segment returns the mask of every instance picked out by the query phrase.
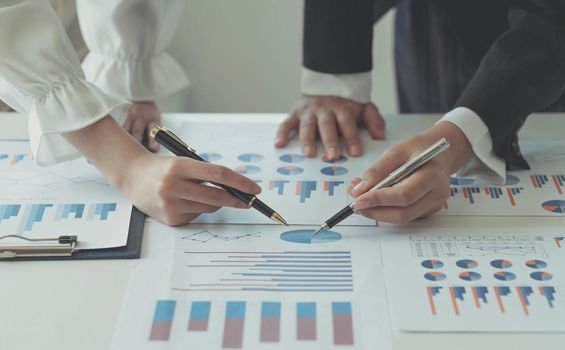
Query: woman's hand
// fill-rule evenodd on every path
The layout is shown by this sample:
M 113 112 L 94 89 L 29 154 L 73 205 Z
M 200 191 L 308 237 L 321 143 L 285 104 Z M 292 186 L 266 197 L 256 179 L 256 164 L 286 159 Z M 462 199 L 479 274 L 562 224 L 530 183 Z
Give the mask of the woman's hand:
M 121 191 L 143 212 L 169 225 L 180 225 L 188 223 L 202 213 L 212 212 L 223 206 L 247 208 L 246 205 L 222 189 L 201 183 L 207 181 L 228 185 L 248 193 L 257 194 L 261 191 L 260 187 L 251 180 L 225 167 L 180 157 L 161 157 L 148 152 L 111 118 L 108 116 L 86 128 L 64 134 L 65 138 L 90 160 L 106 177 L 110 183 Z
M 159 148 L 159 144 L 149 136 L 152 129 L 160 124 L 160 113 L 156 104 L 152 101 L 139 101 L 137 102 L 132 102 L 131 106 L 128 110 L 124 122 L 123 127 L 135 140 L 141 144 L 145 144 L 150 151 L 157 152 Z
M 185 157 L 162 157 L 150 154 L 135 160 L 133 164 L 129 164 L 128 177 L 124 191 L 127 196 L 132 199 L 136 206 L 145 213 L 169 225 L 182 225 L 188 223 L 201 214 L 214 212 L 222 207 L 247 208 L 249 206 L 222 189 L 202 182 L 207 181 L 227 185 L 247 193 L 256 194 L 260 193 L 261 189 L 256 183 L 226 167 L 193 160 Z
M 376 163 L 364 173 L 362 179 L 356 178 L 352 183 L 349 190 L 355 198 L 355 207 L 364 216 L 381 221 L 396 223 L 403 223 L 434 214 L 442 208 L 450 193 L 450 186 L 449 177 L 472 157 L 473 151 L 466 137 L 458 127 L 448 122 L 442 122 L 422 133 L 388 149 Z M 368 192 L 373 186 L 399 167 L 431 145 L 444 136 L 450 143 L 450 148 L 434 158 L 396 185 L 390 187 Z

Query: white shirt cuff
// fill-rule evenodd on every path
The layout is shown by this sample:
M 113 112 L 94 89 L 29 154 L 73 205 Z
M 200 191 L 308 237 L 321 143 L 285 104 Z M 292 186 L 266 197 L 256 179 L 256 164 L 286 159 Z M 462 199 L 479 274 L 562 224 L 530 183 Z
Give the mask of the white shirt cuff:
M 457 176 L 471 176 L 478 177 L 494 184 L 504 184 L 506 177 L 506 164 L 504 160 L 494 154 L 492 139 L 487 126 L 478 115 L 471 110 L 465 107 L 457 107 L 446 114 L 437 122 L 445 121 L 449 122 L 457 126 L 465 135 L 471 144 L 475 157 L 457 171 Z
M 367 72 L 350 74 L 332 74 L 322 73 L 303 68 L 302 72 L 301 87 L 301 92 L 306 95 L 313 95 L 334 96 L 349 99 L 361 103 L 366 103 L 370 102 L 371 86 L 371 73 Z

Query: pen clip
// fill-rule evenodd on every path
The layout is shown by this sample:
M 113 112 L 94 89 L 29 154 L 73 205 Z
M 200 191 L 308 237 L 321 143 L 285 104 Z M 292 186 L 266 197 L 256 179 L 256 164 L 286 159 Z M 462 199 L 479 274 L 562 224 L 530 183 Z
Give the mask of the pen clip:
M 30 242 L 57 242 L 56 245 L 30 245 L 26 246 L 18 245 L 0 245 L 0 259 L 6 259 L 22 257 L 43 257 L 66 256 L 71 256 L 74 252 L 79 251 L 77 247 L 78 243 L 77 236 L 60 236 L 56 238 L 51 238 L 33 239 L 18 235 L 7 235 L 3 236 L 0 236 L 0 240 L 10 238 L 15 238 Z
M 159 129 L 164 132 L 176 141 L 185 147 L 190 151 L 194 153 L 196 153 L 196 150 L 189 146 L 182 140 L 171 130 L 166 127 L 160 127 Z

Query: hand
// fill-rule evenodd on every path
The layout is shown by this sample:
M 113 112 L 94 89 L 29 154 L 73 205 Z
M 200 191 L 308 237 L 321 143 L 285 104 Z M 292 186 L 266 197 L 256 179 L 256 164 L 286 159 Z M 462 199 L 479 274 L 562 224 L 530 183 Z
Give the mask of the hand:
M 262 190 L 255 182 L 225 167 L 197 161 L 182 157 L 162 157 L 149 154 L 136 160 L 129 167 L 127 184 L 124 189 L 125 193 L 141 211 L 169 225 L 182 225 L 190 222 L 201 214 L 214 212 L 221 207 L 247 208 L 249 206 L 222 189 L 201 182 L 206 181 L 224 184 L 238 189 L 247 193 L 257 194 Z
M 361 121 L 367 128 L 373 139 L 384 139 L 385 122 L 374 103 L 363 104 L 347 99 L 328 96 L 312 96 L 304 95 L 298 102 L 290 116 L 280 125 L 274 147 L 283 148 L 287 146 L 292 132 L 298 131 L 303 153 L 306 157 L 313 157 L 317 156 L 316 139 L 317 129 L 319 131 L 325 151 L 326 159 L 338 159 L 341 155 L 338 132 L 342 135 L 347 146 L 347 151 L 350 156 L 356 157 L 362 154 L 361 144 L 358 133 L 357 124 Z
M 207 181 L 225 184 L 251 194 L 257 194 L 261 191 L 260 187 L 251 180 L 227 168 L 182 157 L 161 157 L 150 153 L 128 135 L 116 122 L 112 117 L 108 116 L 82 129 L 63 134 L 66 139 L 83 154 L 104 174 L 111 184 L 121 191 L 143 212 L 169 225 L 180 225 L 188 223 L 202 213 L 212 212 L 223 206 L 247 208 L 248 206 L 222 189 L 201 183 Z
M 350 193 L 356 198 L 355 205 L 359 213 L 367 217 L 382 221 L 396 223 L 403 223 L 434 214 L 442 208 L 450 193 L 450 186 L 449 177 L 472 157 L 473 153 L 471 146 L 465 136 L 458 127 L 449 122 L 440 122 L 425 132 L 388 149 L 374 165 L 364 173 L 363 179 L 355 178 L 350 187 Z M 422 167 L 394 186 L 373 191 L 366 192 L 393 171 L 441 138 L 446 137 L 450 143 L 450 148 L 431 160 Z
M 130 134 L 141 144 L 145 142 L 148 149 L 153 152 L 158 151 L 159 145 L 156 141 L 149 136 L 151 129 L 160 124 L 160 113 L 156 104 L 152 101 L 147 101 L 145 102 L 134 102 L 127 112 L 123 127 Z

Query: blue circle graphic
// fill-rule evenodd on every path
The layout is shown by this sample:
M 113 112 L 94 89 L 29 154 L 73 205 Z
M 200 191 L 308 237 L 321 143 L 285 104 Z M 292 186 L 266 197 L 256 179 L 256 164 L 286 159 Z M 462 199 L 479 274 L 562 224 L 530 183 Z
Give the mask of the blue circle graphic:
M 283 240 L 288 242 L 304 244 L 325 243 L 334 242 L 339 240 L 343 237 L 340 233 L 332 231 L 325 231 L 321 232 L 314 236 L 313 235 L 314 230 L 295 230 L 291 231 L 287 231 L 281 234 L 280 237 Z

